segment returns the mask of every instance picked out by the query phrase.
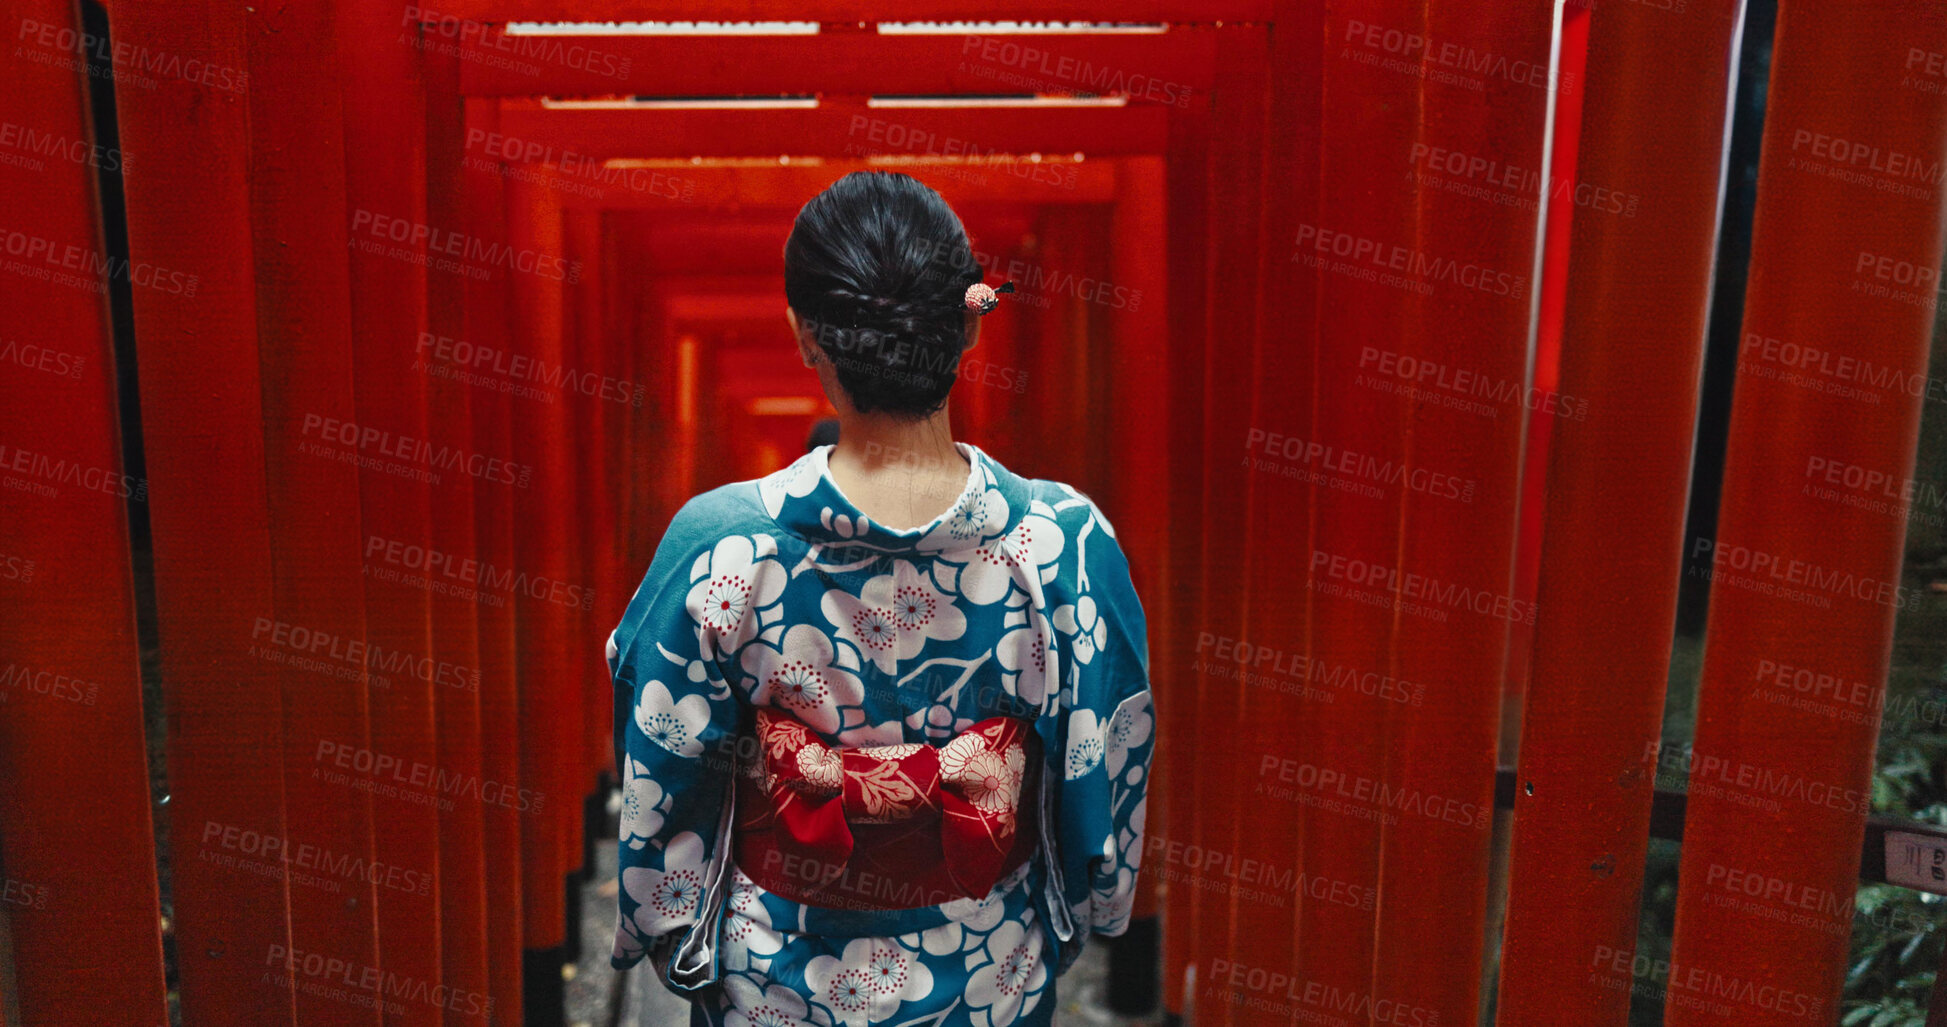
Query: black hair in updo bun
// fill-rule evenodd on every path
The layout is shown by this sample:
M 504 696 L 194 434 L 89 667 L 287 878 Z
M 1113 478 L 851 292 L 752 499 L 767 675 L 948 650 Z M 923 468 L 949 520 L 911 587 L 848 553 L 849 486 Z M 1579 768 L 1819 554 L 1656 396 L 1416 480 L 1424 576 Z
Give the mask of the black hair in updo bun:
M 960 220 L 934 189 L 903 173 L 873 170 L 847 173 L 800 210 L 784 250 L 785 297 L 804 327 L 834 363 L 838 380 L 857 411 L 883 412 L 905 420 L 919 420 L 940 409 L 957 377 L 958 360 L 966 345 L 966 288 L 983 277 Z

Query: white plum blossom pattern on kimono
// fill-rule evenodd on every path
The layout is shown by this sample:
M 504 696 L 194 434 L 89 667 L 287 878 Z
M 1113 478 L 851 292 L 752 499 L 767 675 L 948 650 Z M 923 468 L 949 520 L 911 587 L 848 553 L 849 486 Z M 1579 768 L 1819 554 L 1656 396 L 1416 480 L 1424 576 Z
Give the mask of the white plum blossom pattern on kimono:
M 1038 612 L 1030 608 L 1025 611 L 1011 611 L 1007 618 L 1009 626 L 995 645 L 995 654 L 1003 670 L 1003 684 L 1013 695 L 1037 708 L 1042 708 L 1051 695 L 1047 685 L 1055 676 L 1047 640 L 1048 635 L 1047 620 Z
M 723 925 L 725 943 L 723 954 L 726 968 L 733 970 L 764 970 L 769 964 L 770 958 L 778 953 L 784 945 L 782 936 L 773 929 L 759 898 L 757 885 L 740 870 L 733 868 L 730 902 Z
M 803 498 L 810 495 L 820 484 L 821 476 L 816 468 L 806 461 L 800 459 L 759 480 L 758 489 L 761 500 L 768 515 L 775 517 L 779 514 L 788 498 Z
M 611 962 L 625 962 L 631 965 L 641 959 L 645 952 L 645 941 L 634 921 L 629 916 L 619 916 L 617 930 L 611 953 Z
M 972 969 L 965 995 L 973 1023 L 979 1027 L 1004 1027 L 1015 1023 L 1020 1015 L 1033 1009 L 1046 982 L 1047 968 L 1041 957 L 1042 940 L 1039 934 L 1026 931 L 1020 923 L 1007 922 L 999 925 L 987 938 L 981 954 L 985 960 Z
M 1086 495 L 1063 483 L 1020 477 L 971 444 L 955 443 L 971 468 L 955 501 L 927 524 L 903 530 L 875 522 L 849 501 L 829 474 L 830 446 L 815 449 L 773 474 L 708 490 L 679 509 L 604 649 L 616 689 L 616 764 L 623 786 L 616 930 L 610 965 L 622 970 L 681 945 L 699 957 L 706 987 L 687 993 L 712 1027 L 1046 1027 L 1053 1019 L 1058 981 L 1095 933 L 1116 934 L 1127 928 L 1142 851 L 1148 770 L 1157 732 L 1149 690 L 1146 629 L 1127 561 L 1106 518 Z M 962 797 L 997 814 L 1031 777 L 1036 785 L 1013 801 L 1018 825 L 1037 844 L 983 899 L 952 898 L 919 908 L 844 908 L 799 904 L 758 884 L 781 872 L 736 864 L 763 829 L 743 804 L 766 773 L 750 734 L 756 709 L 792 715 L 830 748 L 936 746 Z M 1026 719 L 1034 742 L 1010 761 L 973 746 L 969 726 L 994 716 Z M 799 771 L 829 788 L 843 761 L 826 758 Z M 883 873 L 879 897 L 914 901 L 896 873 Z M 848 818 L 859 825 L 873 815 L 864 807 Z
M 828 1011 L 835 1022 L 857 1027 L 886 1022 L 906 1000 L 926 998 L 933 989 L 933 977 L 927 966 L 897 938 L 857 938 L 847 943 L 840 956 L 817 956 L 808 961 L 803 972 L 815 1002 Z
M 749 978 L 733 975 L 724 984 L 733 1008 L 724 1021 L 728 1027 L 818 1027 L 805 1000 L 791 989 L 778 985 L 761 988 Z
M 702 659 L 689 659 L 678 653 L 672 651 L 659 643 L 657 649 L 660 656 L 681 670 L 684 678 L 694 685 L 711 684 L 711 698 L 720 699 L 728 698 L 728 685 L 718 676 L 713 676 L 710 672 L 710 665 Z
M 1128 818 L 1128 825 L 1119 832 L 1115 852 L 1107 854 L 1118 867 L 1115 873 L 1098 878 L 1091 890 L 1091 927 L 1104 934 L 1117 934 L 1125 930 L 1131 910 L 1130 904 L 1119 901 L 1119 895 L 1133 892 L 1136 874 L 1140 871 L 1142 860 L 1141 844 L 1146 823 L 1147 794 L 1137 800 Z
M 1101 722 L 1093 710 L 1081 709 L 1073 712 L 1069 718 L 1065 765 L 1067 778 L 1072 780 L 1083 777 L 1101 763 L 1104 755 L 1104 740 Z
M 778 602 L 789 575 L 778 558 L 777 540 L 770 535 L 760 533 L 753 536 L 729 535 L 717 542 L 711 552 L 699 556 L 691 570 L 692 585 L 685 604 L 700 628 L 700 642 L 705 660 L 737 650 L 755 634 L 760 619 L 748 614 Z
M 659 832 L 664 822 L 663 806 L 666 802 L 662 788 L 641 763 L 631 759 L 629 763 L 629 778 L 623 790 L 623 800 L 619 828 L 621 840 L 631 849 L 640 849 Z
M 657 680 L 645 682 L 641 689 L 635 717 L 636 725 L 650 742 L 676 755 L 688 758 L 698 757 L 703 751 L 701 734 L 709 719 L 709 702 L 704 696 L 688 695 L 681 700 L 674 699 L 670 689 Z
M 1105 765 L 1110 778 L 1121 777 L 1130 752 L 1148 741 L 1152 730 L 1152 723 L 1150 695 L 1146 692 L 1132 697 L 1118 706 L 1110 722 L 1106 743 Z M 1132 778 L 1140 773 L 1140 767 L 1131 767 Z
M 858 707 L 864 697 L 854 650 L 836 645 L 826 633 L 813 625 L 799 624 L 786 629 L 776 625 L 741 652 L 741 667 L 754 686 L 750 699 L 754 705 L 780 707 L 820 733 L 836 733 L 842 725 L 841 709 Z M 782 635 L 775 647 L 766 638 Z
M 1016 578 L 1043 581 L 1064 550 L 1064 537 L 1060 525 L 1042 513 L 1029 513 L 1011 530 L 990 540 L 966 553 L 946 554 L 948 559 L 961 555 L 967 560 L 958 575 L 958 590 L 972 603 L 986 605 L 1006 598 Z M 1053 513 L 1045 504 L 1035 504 L 1043 510 Z
M 645 937 L 661 934 L 695 916 L 703 891 L 706 866 L 706 853 L 701 840 L 695 833 L 685 832 L 672 839 L 664 853 L 664 869 L 636 867 L 623 870 L 622 887 L 638 904 L 634 918 L 636 927 Z
M 966 629 L 966 615 L 910 561 L 898 560 L 893 562 L 893 573 L 873 576 L 855 595 L 843 589 L 827 589 L 820 607 L 841 637 L 886 675 L 896 673 L 899 661 L 914 658 L 930 640 L 958 640 Z
M 923 933 L 922 947 L 927 953 L 937 956 L 951 955 L 981 944 L 983 935 L 997 927 L 1005 913 L 1005 904 L 998 891 L 982 899 L 957 898 L 943 905 L 943 913 L 950 918 L 948 922 Z
M 1010 513 L 1006 499 L 1000 491 L 988 484 L 984 467 L 981 472 L 982 481 L 963 493 L 941 523 L 926 534 L 916 546 L 920 551 L 957 553 L 981 544 L 998 535 L 1005 529 Z
M 1066 604 L 1054 609 L 1052 620 L 1057 628 L 1073 638 L 1074 657 L 1078 663 L 1089 663 L 1096 652 L 1107 644 L 1107 624 L 1098 615 L 1093 597 L 1084 593 L 1075 604 Z

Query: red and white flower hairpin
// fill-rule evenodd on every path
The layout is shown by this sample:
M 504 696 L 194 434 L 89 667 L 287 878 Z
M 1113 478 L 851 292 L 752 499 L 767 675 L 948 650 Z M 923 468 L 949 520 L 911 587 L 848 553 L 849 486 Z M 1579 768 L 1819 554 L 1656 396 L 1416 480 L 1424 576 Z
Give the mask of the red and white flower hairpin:
M 966 308 L 981 315 L 987 314 L 998 305 L 998 293 L 1010 293 L 1015 291 L 1015 284 L 1009 280 L 997 289 L 980 282 L 973 283 L 967 288 L 964 301 Z

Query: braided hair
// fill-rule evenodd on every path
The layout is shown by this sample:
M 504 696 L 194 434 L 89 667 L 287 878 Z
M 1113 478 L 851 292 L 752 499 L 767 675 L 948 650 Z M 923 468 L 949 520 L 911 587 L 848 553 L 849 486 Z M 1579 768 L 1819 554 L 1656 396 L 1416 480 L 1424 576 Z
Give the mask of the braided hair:
M 839 383 L 858 412 L 880 411 L 902 420 L 920 420 L 941 409 L 957 376 L 959 357 L 967 345 L 965 291 L 982 276 L 961 222 L 937 192 L 907 174 L 873 170 L 848 173 L 806 204 L 798 214 L 784 251 L 785 295 L 802 326 L 832 360 Z

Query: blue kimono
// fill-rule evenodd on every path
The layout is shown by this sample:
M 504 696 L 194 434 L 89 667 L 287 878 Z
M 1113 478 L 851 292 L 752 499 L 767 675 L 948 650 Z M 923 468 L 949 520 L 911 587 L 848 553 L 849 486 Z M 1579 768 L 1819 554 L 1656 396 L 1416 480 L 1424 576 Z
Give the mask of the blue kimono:
M 870 522 L 836 487 L 823 445 L 773 474 L 700 493 L 679 509 L 607 647 L 616 690 L 615 746 L 624 799 L 619 841 L 621 885 L 612 966 L 625 970 L 651 954 L 673 987 L 695 1001 L 695 1023 L 744 1027 L 1046 1024 L 1053 1015 L 1055 978 L 1073 963 L 1090 931 L 1115 936 L 1127 928 L 1140 861 L 1153 727 L 1144 616 L 1111 523 L 1088 497 L 1061 482 L 1018 477 L 972 444 L 955 443 L 972 466 L 962 493 L 946 512 L 922 527 L 895 531 Z M 787 712 L 830 748 L 946 744 L 972 725 L 1000 715 L 1030 722 L 1040 760 L 1030 809 L 1040 844 L 986 895 L 906 908 L 846 909 L 800 904 L 761 887 L 731 859 L 735 779 L 761 757 L 750 727 L 756 708 Z

